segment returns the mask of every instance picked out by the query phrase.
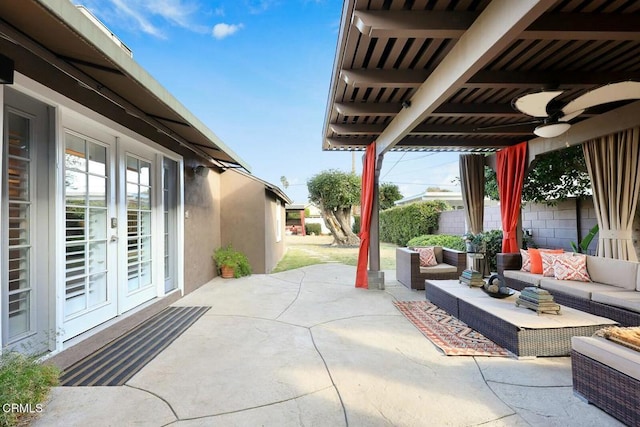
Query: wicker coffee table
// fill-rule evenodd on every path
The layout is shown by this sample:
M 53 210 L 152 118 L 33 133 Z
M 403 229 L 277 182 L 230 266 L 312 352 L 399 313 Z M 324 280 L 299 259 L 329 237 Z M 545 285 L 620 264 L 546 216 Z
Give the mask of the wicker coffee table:
M 426 280 L 425 285 L 426 298 L 498 344 L 519 356 L 565 356 L 571 353 L 571 336 L 591 336 L 597 330 L 606 326 L 617 325 L 615 321 L 563 306 L 559 315 L 551 314 L 539 314 L 524 307 L 517 307 L 515 303 L 518 293 L 509 298 L 497 299 L 489 296 L 479 288 L 471 288 L 461 284 L 456 280 Z

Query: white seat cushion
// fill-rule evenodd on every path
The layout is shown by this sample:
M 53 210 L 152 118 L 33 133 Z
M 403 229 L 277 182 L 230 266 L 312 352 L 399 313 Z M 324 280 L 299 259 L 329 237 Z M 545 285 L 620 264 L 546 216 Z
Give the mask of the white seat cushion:
M 583 355 L 610 367 L 635 379 L 640 381 L 640 352 L 633 350 L 600 337 L 572 337 L 572 349 Z
M 518 280 L 527 283 L 531 284 L 533 286 L 538 286 L 542 278 L 542 274 L 535 274 L 528 272 L 517 270 L 504 270 L 503 274 L 505 278 Z
M 625 288 L 617 288 L 613 286 L 599 283 L 564 280 L 560 280 L 548 278 L 543 278 L 540 282 L 540 287 L 550 291 L 559 291 L 573 296 L 590 300 L 593 292 L 609 292 L 607 291 L 616 292 L 616 291 L 625 292 Z
M 593 301 L 622 308 L 640 313 L 640 292 L 634 291 L 610 291 L 606 292 L 593 292 L 591 298 Z

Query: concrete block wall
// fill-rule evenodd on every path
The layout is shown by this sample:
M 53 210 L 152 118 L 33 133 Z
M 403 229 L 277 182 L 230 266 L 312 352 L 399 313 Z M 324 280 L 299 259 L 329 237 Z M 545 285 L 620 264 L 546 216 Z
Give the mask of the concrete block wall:
M 439 234 L 461 235 L 465 233 L 465 214 L 463 210 L 453 210 L 442 212 L 440 215 L 438 233 Z M 485 211 L 483 225 L 484 230 L 501 229 L 501 219 L 499 206 L 494 206 L 490 207 L 485 207 Z
M 562 248 L 566 250 L 571 250 L 571 241 L 577 242 L 578 238 L 576 229 L 577 219 L 576 199 L 571 199 L 559 203 L 553 207 L 542 204 L 527 203 L 522 209 L 522 229 L 532 231 L 533 240 L 539 247 L 548 248 Z M 463 210 L 441 212 L 438 234 L 453 234 L 462 235 L 465 231 L 465 218 Z M 589 231 L 597 222 L 592 200 L 588 198 L 580 201 L 580 210 L 581 238 L 587 235 Z M 502 229 L 499 205 L 494 207 L 485 207 L 484 230 Z M 597 239 L 594 239 L 589 247 L 588 254 L 595 254 L 597 246 Z M 640 237 L 640 222 L 638 222 L 638 232 Z
M 463 210 L 453 210 L 442 212 L 440 215 L 438 229 L 437 234 L 457 235 L 461 235 L 465 233 L 465 214 Z

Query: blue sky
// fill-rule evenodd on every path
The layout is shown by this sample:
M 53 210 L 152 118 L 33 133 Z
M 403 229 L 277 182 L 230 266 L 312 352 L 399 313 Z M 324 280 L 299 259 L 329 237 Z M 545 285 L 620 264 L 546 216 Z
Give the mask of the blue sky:
M 251 166 L 252 174 L 280 186 L 280 176 L 286 176 L 290 186 L 284 191 L 296 202 L 307 202 L 306 180 L 321 171 L 333 168 L 348 171 L 352 168 L 352 153 L 322 151 L 322 131 L 342 8 L 342 0 L 72 0 L 87 7 L 133 51 L 134 59 Z M 458 154 L 390 153 L 385 156 L 380 181 L 398 184 L 404 196 L 416 195 L 431 185 L 456 190 L 451 182 L 458 174 Z M 361 171 L 361 153 L 356 153 L 356 173 Z

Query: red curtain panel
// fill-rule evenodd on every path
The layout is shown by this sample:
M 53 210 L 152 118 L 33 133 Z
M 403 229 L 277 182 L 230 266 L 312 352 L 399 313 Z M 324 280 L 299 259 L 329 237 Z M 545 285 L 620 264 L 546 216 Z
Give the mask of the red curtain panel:
M 370 235 L 371 217 L 373 201 L 374 181 L 376 150 L 376 146 L 375 141 L 368 145 L 365 155 L 362 177 L 361 203 L 361 214 L 360 243 L 356 275 L 356 288 L 361 288 L 368 289 L 368 270 L 367 272 Z
M 527 164 L 527 142 L 521 143 L 501 150 L 496 153 L 497 159 L 497 176 L 503 234 L 502 253 L 517 253 L 519 249 L 517 242 L 516 233 L 520 211 L 523 181 Z

